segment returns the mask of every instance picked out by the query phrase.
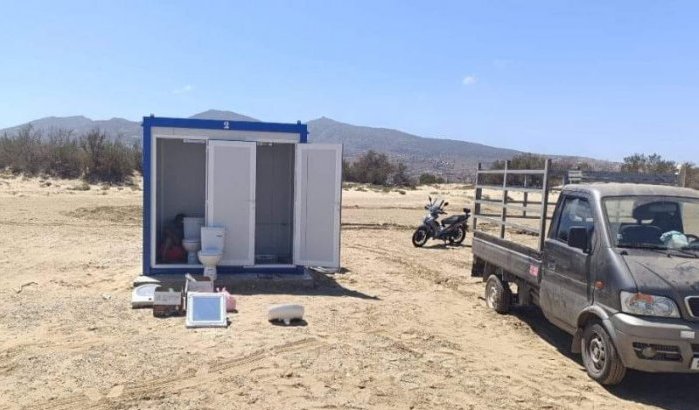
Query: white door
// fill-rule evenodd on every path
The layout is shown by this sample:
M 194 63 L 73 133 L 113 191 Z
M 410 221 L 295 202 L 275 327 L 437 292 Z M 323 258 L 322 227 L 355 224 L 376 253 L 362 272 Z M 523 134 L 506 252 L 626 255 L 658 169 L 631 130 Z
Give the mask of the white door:
M 223 257 L 219 265 L 237 266 L 254 264 L 255 205 L 256 144 L 251 142 L 227 141 L 209 141 L 207 152 L 207 207 L 206 212 L 207 226 L 225 227 L 225 240 Z
M 342 182 L 342 146 L 334 144 L 298 144 L 296 149 L 295 176 L 294 260 L 294 264 L 308 266 L 340 267 L 340 221 Z

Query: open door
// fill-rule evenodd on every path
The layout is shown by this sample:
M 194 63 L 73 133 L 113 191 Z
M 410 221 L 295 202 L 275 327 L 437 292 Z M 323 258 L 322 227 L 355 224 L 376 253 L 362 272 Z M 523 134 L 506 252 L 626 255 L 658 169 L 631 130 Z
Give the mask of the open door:
M 334 144 L 298 144 L 296 148 L 294 242 L 294 264 L 308 266 L 340 267 L 340 222 L 342 179 L 342 146 Z
M 256 143 L 252 142 L 226 141 L 209 141 L 207 152 L 207 188 L 206 193 L 207 201 L 206 214 L 207 226 L 219 226 L 226 228 L 225 235 L 224 253 L 220 265 L 237 266 L 254 264 L 255 225 L 256 159 Z

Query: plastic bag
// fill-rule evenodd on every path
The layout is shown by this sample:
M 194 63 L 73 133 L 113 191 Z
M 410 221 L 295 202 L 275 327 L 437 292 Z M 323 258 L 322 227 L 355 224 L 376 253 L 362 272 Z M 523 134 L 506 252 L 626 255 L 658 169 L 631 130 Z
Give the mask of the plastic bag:
M 663 234 L 660 238 L 663 243 L 669 248 L 675 249 L 679 249 L 688 246 L 689 242 L 686 236 L 682 232 L 676 231 L 670 231 Z
M 232 312 L 236 310 L 236 300 L 233 295 L 232 295 L 227 291 L 225 287 L 222 288 L 218 288 L 215 290 L 219 293 L 220 293 L 224 294 L 226 302 L 226 311 L 228 312 Z

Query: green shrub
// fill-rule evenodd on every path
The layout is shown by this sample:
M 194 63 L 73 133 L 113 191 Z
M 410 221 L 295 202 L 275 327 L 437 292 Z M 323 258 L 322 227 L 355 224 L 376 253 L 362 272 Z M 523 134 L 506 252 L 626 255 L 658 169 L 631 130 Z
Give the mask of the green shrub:
M 0 165 L 4 168 L 8 168 L 12 173 L 33 176 L 38 174 L 42 170 L 43 158 L 43 152 L 41 140 L 41 133 L 34 131 L 31 124 L 18 130 L 15 136 L 4 135 L 0 141 Z
M 429 173 L 424 173 L 420 175 L 418 180 L 420 185 L 431 185 L 435 184 L 444 183 L 445 182 L 444 178 L 436 176 L 436 175 Z
M 104 181 L 102 182 L 122 183 L 131 177 L 137 166 L 134 160 L 135 155 L 133 147 L 129 147 L 118 141 L 112 141 L 108 139 L 105 133 L 97 129 L 91 131 L 82 138 L 80 142 L 81 147 L 85 153 L 85 165 L 83 176 L 87 181 L 93 182 Z
M 84 154 L 80 148 L 77 140 L 71 137 L 70 132 L 65 132 L 59 131 L 49 136 L 49 140 L 45 144 L 45 148 L 44 173 L 61 178 L 69 178 L 71 179 L 78 178 L 82 175 L 83 169 Z

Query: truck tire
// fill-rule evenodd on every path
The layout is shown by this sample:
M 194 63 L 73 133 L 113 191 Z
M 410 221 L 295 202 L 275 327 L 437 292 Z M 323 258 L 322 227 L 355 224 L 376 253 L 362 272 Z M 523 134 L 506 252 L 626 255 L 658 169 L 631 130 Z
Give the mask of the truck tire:
M 486 305 L 500 314 L 505 314 L 510 311 L 512 299 L 512 294 L 508 286 L 496 275 L 490 275 L 486 281 L 485 294 Z
M 583 336 L 581 340 L 581 348 L 583 363 L 589 376 L 594 380 L 603 385 L 615 385 L 620 383 L 626 374 L 626 369 L 621 360 L 609 335 L 600 322 L 594 321 L 587 324 L 583 332 Z

